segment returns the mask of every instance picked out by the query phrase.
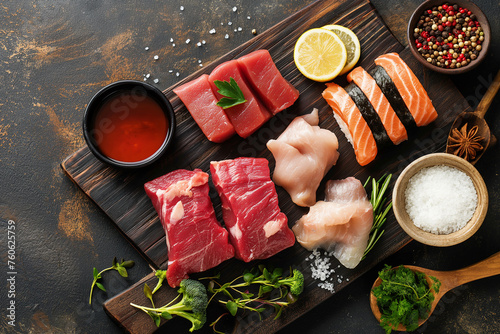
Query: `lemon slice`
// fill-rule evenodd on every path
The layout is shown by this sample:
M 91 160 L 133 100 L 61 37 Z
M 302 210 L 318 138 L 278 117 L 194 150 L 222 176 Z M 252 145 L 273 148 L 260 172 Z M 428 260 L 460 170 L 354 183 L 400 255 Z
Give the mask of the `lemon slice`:
M 341 39 L 344 44 L 346 48 L 347 54 L 347 59 L 346 64 L 344 68 L 339 75 L 345 74 L 353 68 L 358 61 L 360 57 L 360 52 L 361 48 L 360 45 L 359 40 L 356 35 L 353 31 L 345 27 L 338 25 L 328 25 L 321 27 L 335 33 Z
M 302 74 L 308 78 L 316 81 L 323 82 L 332 80 L 340 73 L 346 64 L 347 54 L 344 44 L 336 34 L 326 29 L 318 28 L 314 28 L 306 31 L 300 36 L 295 45 L 294 52 L 294 60 L 297 67 Z

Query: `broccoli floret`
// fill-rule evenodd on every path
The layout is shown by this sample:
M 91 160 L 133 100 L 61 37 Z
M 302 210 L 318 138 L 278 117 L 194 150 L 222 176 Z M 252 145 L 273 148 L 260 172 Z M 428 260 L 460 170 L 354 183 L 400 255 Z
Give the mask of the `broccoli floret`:
M 293 271 L 293 275 L 289 277 L 282 279 L 278 280 L 278 284 L 285 285 L 290 287 L 290 291 L 293 295 L 297 296 L 301 294 L 303 290 L 304 286 L 304 276 L 299 270 L 295 269 Z
M 150 315 L 159 327 L 160 317 L 167 319 L 170 319 L 174 315 L 179 316 L 191 321 L 192 325 L 189 331 L 191 332 L 202 328 L 206 321 L 206 310 L 208 302 L 206 287 L 198 281 L 189 279 L 185 279 L 181 281 L 178 291 L 182 298 L 178 303 L 172 304 L 175 300 L 173 300 L 167 305 L 157 308 L 151 308 L 130 304 L 133 306 L 141 309 Z

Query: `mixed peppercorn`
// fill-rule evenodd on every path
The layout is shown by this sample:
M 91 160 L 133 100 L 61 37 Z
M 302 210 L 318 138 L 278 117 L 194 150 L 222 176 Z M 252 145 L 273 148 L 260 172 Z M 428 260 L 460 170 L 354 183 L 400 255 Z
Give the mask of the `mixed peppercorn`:
M 482 48 L 482 44 L 485 36 L 477 17 L 468 9 L 460 7 L 456 4 L 452 5 L 446 3 L 442 5 L 434 7 L 423 12 L 414 30 L 415 43 L 419 53 L 430 63 L 436 66 L 453 69 L 465 66 L 477 58 Z

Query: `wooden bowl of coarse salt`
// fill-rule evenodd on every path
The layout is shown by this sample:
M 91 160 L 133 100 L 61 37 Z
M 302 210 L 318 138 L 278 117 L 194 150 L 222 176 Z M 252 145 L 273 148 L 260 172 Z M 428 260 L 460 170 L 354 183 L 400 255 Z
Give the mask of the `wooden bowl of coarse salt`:
M 475 167 L 465 160 L 452 154 L 442 153 L 434 153 L 419 158 L 406 167 L 397 179 L 393 192 L 393 210 L 396 218 L 403 230 L 416 240 L 427 245 L 443 247 L 455 245 L 467 239 L 477 231 L 485 218 L 488 206 L 488 192 L 483 179 Z

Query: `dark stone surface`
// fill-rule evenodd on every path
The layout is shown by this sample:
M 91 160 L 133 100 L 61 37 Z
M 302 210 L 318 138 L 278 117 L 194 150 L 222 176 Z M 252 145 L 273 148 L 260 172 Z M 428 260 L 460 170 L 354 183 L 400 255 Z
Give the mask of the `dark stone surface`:
M 199 60 L 207 64 L 252 37 L 251 29 L 261 32 L 313 1 L 237 1 L 217 0 L 205 2 L 191 0 L 163 2 L 152 0 L 128 3 L 107 0 L 85 1 L 2 1 L 0 8 L 0 137 L 0 215 L 2 274 L 0 333 L 118 333 L 122 331 L 105 314 L 101 306 L 104 300 L 119 293 L 151 271 L 135 250 L 111 225 L 108 218 L 65 176 L 59 166 L 62 160 L 84 144 L 80 129 L 83 110 L 90 97 L 104 85 L 120 79 L 142 79 L 144 74 L 151 74 L 150 81 L 158 77 L 160 90 L 166 88 L 199 68 Z M 412 264 L 439 270 L 457 269 L 477 262 L 498 251 L 500 211 L 498 207 L 500 190 L 500 154 L 498 145 L 484 155 L 477 167 L 484 177 L 490 194 L 490 205 L 487 219 L 474 237 L 460 245 L 447 248 L 429 247 L 413 242 L 383 262 L 393 265 Z M 470 283 L 447 294 L 424 329 L 426 333 L 494 333 L 500 329 L 499 276 Z M 281 332 L 324 333 L 362 333 L 383 332 L 372 315 L 368 303 L 369 290 L 382 263 L 351 285 L 286 328 Z M 493 32 L 492 48 L 486 61 L 476 71 L 452 78 L 474 108 L 485 91 L 487 83 L 499 68 L 500 7 L 496 1 L 474 1 L 487 13 Z M 405 44 L 406 22 L 419 1 L 374 0 L 374 5 L 399 40 Z M 8 326 L 7 243 L 7 220 L 15 221 L 16 235 L 15 283 L 16 327 Z M 102 269 L 111 265 L 113 256 L 134 260 L 136 264 L 126 280 L 114 272 L 106 273 L 102 281 L 109 292 L 95 292 L 92 307 L 87 304 L 93 266 Z M 486 117 L 495 135 L 500 138 L 500 121 L 494 112 L 500 105 L 497 97 Z M 183 321 L 174 321 L 158 332 L 179 333 L 188 329 Z M 196 43 L 203 40 L 208 43 L 198 48 Z M 218 30 L 215 35 L 208 34 L 211 28 Z M 168 41 L 174 37 L 175 47 Z M 233 31 L 242 26 L 242 32 Z

